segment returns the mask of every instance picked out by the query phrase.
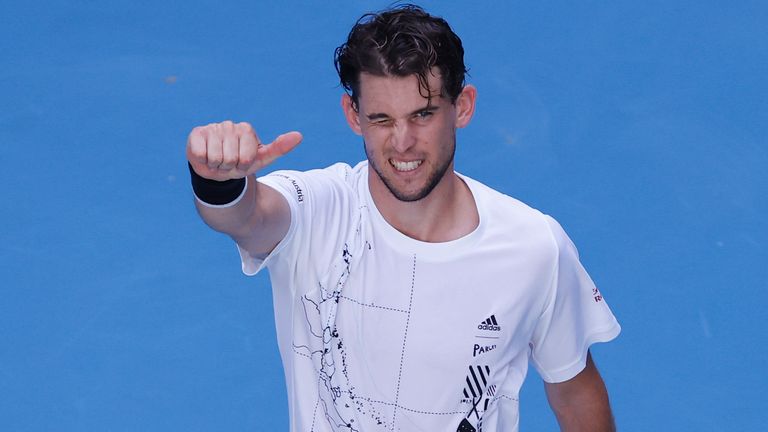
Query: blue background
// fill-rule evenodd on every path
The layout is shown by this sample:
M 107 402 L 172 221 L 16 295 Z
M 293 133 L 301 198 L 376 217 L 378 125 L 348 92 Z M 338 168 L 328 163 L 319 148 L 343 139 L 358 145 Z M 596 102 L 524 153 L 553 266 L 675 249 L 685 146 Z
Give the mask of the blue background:
M 185 139 L 192 126 L 228 119 L 251 121 L 265 141 L 294 128 L 305 133 L 305 142 L 274 167 L 304 169 L 363 158 L 360 139 L 349 131 L 338 108 L 340 93 L 331 55 L 360 13 L 385 7 L 385 2 L 222 2 L 78 1 L 12 2 L 0 1 L 0 343 L 0 429 L 18 431 L 204 431 L 287 430 L 287 403 L 275 337 L 268 276 L 244 277 L 230 239 L 208 230 L 194 212 L 184 154 Z M 606 380 L 620 431 L 764 430 L 766 374 L 767 189 L 768 63 L 768 2 L 654 1 L 640 2 L 423 2 L 429 11 L 445 17 L 463 39 L 472 82 L 480 91 L 474 123 L 459 133 L 457 169 L 557 217 L 577 244 L 584 262 L 622 324 L 624 333 L 614 342 L 594 347 L 595 359 Z M 532 370 L 521 397 L 522 431 L 556 430 L 538 375 Z

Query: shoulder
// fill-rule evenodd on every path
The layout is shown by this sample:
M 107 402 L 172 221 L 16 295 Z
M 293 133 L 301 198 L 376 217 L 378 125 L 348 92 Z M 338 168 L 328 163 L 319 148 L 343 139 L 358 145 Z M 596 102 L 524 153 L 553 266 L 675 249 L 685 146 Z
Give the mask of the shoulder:
M 337 162 L 327 167 L 323 168 L 306 171 L 305 174 L 310 177 L 323 178 L 327 178 L 333 181 L 352 184 L 354 180 L 359 174 L 361 165 L 359 164 L 353 167 L 346 163 L 342 162 Z
M 460 175 L 472 192 L 481 217 L 485 217 L 489 224 L 496 224 L 505 225 L 510 228 L 520 226 L 548 232 L 551 217 L 513 197 L 490 187 L 479 181 L 466 176 Z
M 349 182 L 354 176 L 357 167 L 353 168 L 349 164 L 338 162 L 327 167 L 303 171 L 295 170 L 280 170 L 274 171 L 260 178 L 260 179 L 278 179 L 295 180 L 304 182 L 314 180 L 340 182 Z
M 486 207 L 486 210 L 510 212 L 515 213 L 522 217 L 537 217 L 541 215 L 539 211 L 533 208 L 519 200 L 490 187 L 479 181 L 464 175 L 458 174 L 470 188 L 475 198 L 478 202 L 478 206 Z
M 298 237 L 302 237 L 312 231 L 318 234 L 324 231 L 329 234 L 333 229 L 341 229 L 346 226 L 352 226 L 358 218 L 361 206 L 361 202 L 356 185 L 361 171 L 357 168 L 344 163 L 337 163 L 324 168 L 305 171 L 283 170 L 273 172 L 258 179 L 262 182 L 280 192 L 287 201 L 291 210 L 292 226 L 297 226 Z
M 323 196 L 329 194 L 345 194 L 353 191 L 360 171 L 357 166 L 352 168 L 349 164 L 339 162 L 324 168 L 314 169 L 305 171 L 291 170 L 277 170 L 259 178 L 259 181 L 279 190 L 285 195 L 289 193 L 296 201 L 302 203 L 311 196 Z
M 562 244 L 570 242 L 558 222 L 551 216 L 513 197 L 486 185 L 481 182 L 466 176 L 460 175 L 472 191 L 482 220 L 490 236 L 506 238 L 519 244 L 524 244 L 528 248 L 536 248 L 553 257 L 557 255 Z

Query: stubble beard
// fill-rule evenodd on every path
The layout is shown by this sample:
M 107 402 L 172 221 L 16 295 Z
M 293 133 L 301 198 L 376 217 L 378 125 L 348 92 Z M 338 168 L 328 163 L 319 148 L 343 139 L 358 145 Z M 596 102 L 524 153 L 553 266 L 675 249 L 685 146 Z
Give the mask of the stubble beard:
M 399 190 L 394 184 L 394 182 L 387 178 L 377 164 L 376 160 L 370 152 L 364 141 L 364 146 L 369 165 L 374 171 L 393 196 L 400 201 L 407 202 L 413 202 L 418 201 L 428 196 L 439 183 L 445 175 L 454 160 L 455 154 L 455 134 L 451 144 L 452 147 L 449 153 L 450 156 L 433 170 L 430 174 L 424 187 L 412 194 L 407 194 L 403 191 Z M 386 159 L 384 162 L 389 163 Z

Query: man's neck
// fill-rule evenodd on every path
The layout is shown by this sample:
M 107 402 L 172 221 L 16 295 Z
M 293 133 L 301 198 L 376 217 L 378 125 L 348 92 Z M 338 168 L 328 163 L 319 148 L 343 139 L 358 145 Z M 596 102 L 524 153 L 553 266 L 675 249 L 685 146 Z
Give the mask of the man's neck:
M 462 179 L 451 170 L 446 173 L 445 177 L 427 196 L 420 200 L 411 202 L 402 201 L 398 199 L 388 190 L 384 184 L 371 177 L 378 175 L 369 169 L 368 178 L 369 188 L 375 204 L 382 216 L 389 224 L 402 233 L 414 239 L 426 242 L 445 242 L 458 239 L 472 232 L 479 225 L 479 216 L 476 203 L 470 189 Z

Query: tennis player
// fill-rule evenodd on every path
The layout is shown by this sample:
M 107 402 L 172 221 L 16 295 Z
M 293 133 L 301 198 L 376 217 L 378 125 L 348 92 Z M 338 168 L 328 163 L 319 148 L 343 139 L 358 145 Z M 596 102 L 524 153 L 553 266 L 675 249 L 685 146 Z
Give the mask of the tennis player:
M 299 132 L 289 132 L 268 143 L 262 142 L 250 124 L 227 121 L 194 128 L 188 138 L 187 152 L 197 209 L 208 226 L 230 236 L 237 244 L 244 272 L 250 276 L 266 268 L 271 276 L 278 344 L 284 367 L 292 431 L 518 431 L 520 388 L 531 363 L 544 381 L 549 402 L 563 431 L 613 431 L 614 426 L 606 389 L 588 347 L 617 337 L 621 328 L 582 265 L 573 244 L 555 219 L 454 170 L 456 131 L 468 125 L 474 114 L 477 89 L 466 83 L 462 43 L 446 21 L 410 4 L 362 16 L 334 55 L 344 93 L 340 105 L 352 131 L 363 138 L 366 159 L 353 166 L 343 163 L 304 172 L 286 170 L 264 174 L 264 167 L 296 147 L 303 138 Z

